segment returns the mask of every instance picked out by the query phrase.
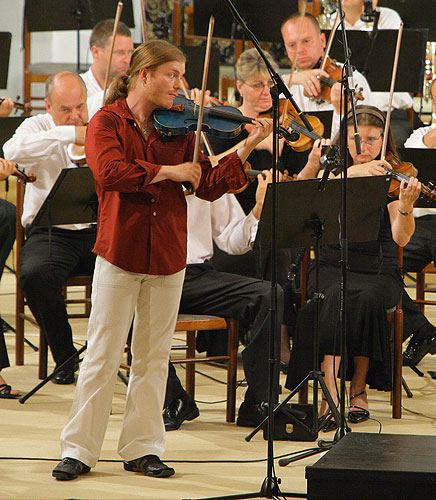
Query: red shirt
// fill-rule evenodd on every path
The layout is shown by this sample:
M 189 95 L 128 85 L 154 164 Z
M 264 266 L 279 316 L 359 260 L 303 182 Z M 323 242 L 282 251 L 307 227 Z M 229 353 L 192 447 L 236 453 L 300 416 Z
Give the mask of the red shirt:
M 166 275 L 178 272 L 186 266 L 186 242 L 187 238 L 185 197 L 181 183 L 168 180 L 150 184 L 163 165 L 175 165 L 192 160 L 195 140 L 195 134 L 166 137 L 154 129 L 147 140 L 137 126 L 125 100 L 121 99 L 97 112 L 88 126 L 85 142 L 87 161 L 94 175 L 99 203 L 97 237 L 94 252 L 118 267 L 131 272 L 155 275 Z M 246 184 L 246 177 L 240 160 L 236 152 L 222 159 L 214 169 L 207 158 L 201 154 L 199 159 L 202 171 L 200 184 L 195 195 L 212 202 L 230 189 L 238 189 Z

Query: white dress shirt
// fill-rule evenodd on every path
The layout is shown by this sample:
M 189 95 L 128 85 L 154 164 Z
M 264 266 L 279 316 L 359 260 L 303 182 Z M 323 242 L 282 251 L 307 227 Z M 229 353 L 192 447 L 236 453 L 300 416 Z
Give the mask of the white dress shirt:
M 92 66 L 91 66 L 88 71 L 79 75 L 83 80 L 86 86 L 87 90 L 87 94 L 88 98 L 92 96 L 96 93 L 103 90 L 99 83 L 97 81 L 92 71 Z
M 67 148 L 70 143 L 75 143 L 75 126 L 56 126 L 50 114 L 46 113 L 30 117 L 24 120 L 14 133 L 13 137 L 6 142 L 3 147 L 5 157 L 11 161 L 15 162 L 28 174 L 33 173 L 37 178 L 35 182 L 26 184 L 23 207 L 22 224 L 24 228 L 32 222 L 58 177 L 62 169 L 76 166 L 70 160 L 67 153 Z M 90 226 L 86 224 L 78 224 L 76 225 L 66 225 L 58 226 L 67 229 L 82 229 Z
M 219 248 L 229 254 L 236 255 L 243 254 L 251 250 L 257 231 L 258 221 L 251 212 L 246 216 L 234 194 L 225 194 L 220 198 L 212 202 L 205 201 L 192 195 L 186 196 L 187 206 L 187 264 L 200 264 L 213 257 L 213 240 Z
M 428 147 L 424 144 L 423 139 L 426 134 L 432 130 L 436 128 L 436 123 L 429 126 L 421 127 L 413 131 L 409 138 L 407 140 L 404 145 L 405 148 L 409 148 L 428 149 Z M 413 208 L 413 213 L 415 218 L 420 217 L 426 215 L 436 215 L 436 208 Z

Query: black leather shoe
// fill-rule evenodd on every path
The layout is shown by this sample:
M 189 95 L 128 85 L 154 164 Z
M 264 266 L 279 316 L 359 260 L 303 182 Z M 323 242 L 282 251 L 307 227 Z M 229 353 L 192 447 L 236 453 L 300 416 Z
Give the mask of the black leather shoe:
M 66 457 L 60 462 L 57 465 L 52 472 L 52 476 L 59 480 L 72 480 L 77 478 L 79 474 L 89 473 L 90 467 L 78 460 L 73 458 Z
M 179 429 L 182 423 L 186 420 L 191 421 L 199 416 L 199 411 L 195 401 L 187 393 L 186 396 L 177 399 L 164 409 L 163 414 L 163 418 L 166 432 Z
M 418 364 L 423 358 L 428 353 L 432 354 L 436 354 L 436 332 L 432 336 L 428 337 L 421 337 L 414 334 L 410 340 L 406 349 L 403 355 L 403 365 L 408 366 L 414 366 Z
M 61 370 L 51 379 L 53 383 L 61 385 L 66 385 L 75 383 L 75 373 L 79 367 L 79 362 L 77 361 L 72 365 L 67 365 L 65 368 Z
M 167 477 L 171 476 L 175 474 L 175 470 L 165 464 L 155 455 L 147 455 L 131 461 L 124 461 L 124 469 L 128 471 L 141 472 L 148 476 L 155 477 Z
M 244 401 L 240 406 L 238 413 L 238 417 L 235 425 L 246 427 L 256 427 L 263 421 L 265 417 L 262 405 L 262 403 L 252 404 L 254 403 L 248 403 Z

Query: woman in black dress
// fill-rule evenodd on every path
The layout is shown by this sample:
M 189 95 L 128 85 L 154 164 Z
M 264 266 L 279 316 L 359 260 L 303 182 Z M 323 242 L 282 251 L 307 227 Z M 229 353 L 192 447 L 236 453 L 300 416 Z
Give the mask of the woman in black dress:
M 350 405 L 348 420 L 353 423 L 363 422 L 370 417 L 365 385 L 382 390 L 390 390 L 391 385 L 389 345 L 385 311 L 397 304 L 401 295 L 403 284 L 397 262 L 396 245 L 405 246 L 414 232 L 413 204 L 420 194 L 420 183 L 412 177 L 407 186 L 402 182 L 398 199 L 389 198 L 382 215 L 378 239 L 374 241 L 349 245 L 349 262 L 347 304 L 347 336 L 346 347 L 349 360 L 347 377 L 351 377 L 350 390 Z M 340 341 L 339 336 L 340 252 L 339 246 L 325 245 L 320 250 L 320 290 L 325 297 L 320 306 L 319 326 L 321 368 L 325 374 L 325 382 L 334 400 L 338 401 L 336 380 L 340 363 L 339 350 Z M 361 154 L 356 153 L 351 116 L 348 117 L 348 163 L 347 176 L 352 177 L 385 175 L 385 167 L 391 168 L 386 161 L 380 159 L 385 123 L 385 114 L 371 106 L 356 106 L 358 129 L 361 140 Z M 297 323 L 295 343 L 291 357 L 291 367 L 286 386 L 291 389 L 311 370 L 311 334 L 313 326 L 313 304 L 309 303 L 301 309 Z M 314 292 L 314 271 L 309 273 L 308 286 L 309 298 Z M 390 130 L 387 151 L 397 153 Z M 321 404 L 320 416 L 327 412 L 327 403 L 323 400 Z M 329 428 L 335 428 L 333 421 Z

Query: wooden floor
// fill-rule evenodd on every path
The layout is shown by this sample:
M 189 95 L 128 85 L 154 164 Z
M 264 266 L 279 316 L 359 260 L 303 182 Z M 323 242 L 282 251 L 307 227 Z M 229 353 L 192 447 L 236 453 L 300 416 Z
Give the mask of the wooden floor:
M 59 386 L 49 383 L 23 405 L 14 400 L 0 400 L 1 445 L 0 478 L 0 499 L 148 499 L 171 500 L 192 499 L 253 492 L 258 492 L 266 475 L 267 444 L 259 432 L 250 443 L 243 440 L 249 430 L 225 423 L 225 386 L 198 374 L 196 396 L 201 415 L 196 420 L 184 424 L 180 430 L 168 433 L 164 460 L 176 468 L 176 476 L 166 479 L 150 478 L 123 470 L 116 451 L 125 399 L 125 387 L 121 382 L 117 382 L 112 411 L 100 461 L 90 473 L 74 481 L 60 482 L 51 477 L 51 470 L 59 459 L 59 434 L 67 420 L 75 386 Z M 352 427 L 353 432 L 379 433 L 379 423 L 383 433 L 434 435 L 436 430 L 436 381 L 429 377 L 419 378 L 410 369 L 405 369 L 405 377 L 414 393 L 413 399 L 404 399 L 403 419 L 392 420 L 388 393 L 369 391 L 369 398 L 372 420 Z M 24 366 L 14 366 L 14 335 L 8 332 L 6 339 L 12 366 L 1 373 L 14 388 L 27 391 L 37 384 L 37 355 L 26 345 Z M 282 468 L 275 461 L 275 472 L 281 480 L 282 491 L 302 493 L 306 491 L 305 467 L 319 459 L 319 455 Z M 14 325 L 14 275 L 6 271 L 0 286 L 1 316 L 10 324 Z M 276 457 L 312 447 L 313 443 L 289 441 L 274 441 L 274 452 Z M 86 334 L 86 320 L 77 320 L 73 322 L 74 336 L 78 343 L 82 343 Z M 423 371 L 436 370 L 436 356 L 427 356 L 419 366 Z M 223 380 L 225 375 L 222 369 L 202 365 L 201 371 Z M 30 341 L 37 343 L 36 331 L 30 327 L 25 334 Z M 242 401 L 244 389 L 238 390 L 237 406 Z M 321 439 L 331 439 L 332 434 L 319 433 Z M 183 369 L 178 368 L 183 380 Z M 436 320 L 436 307 L 432 318 Z M 242 369 L 237 374 L 242 378 Z

